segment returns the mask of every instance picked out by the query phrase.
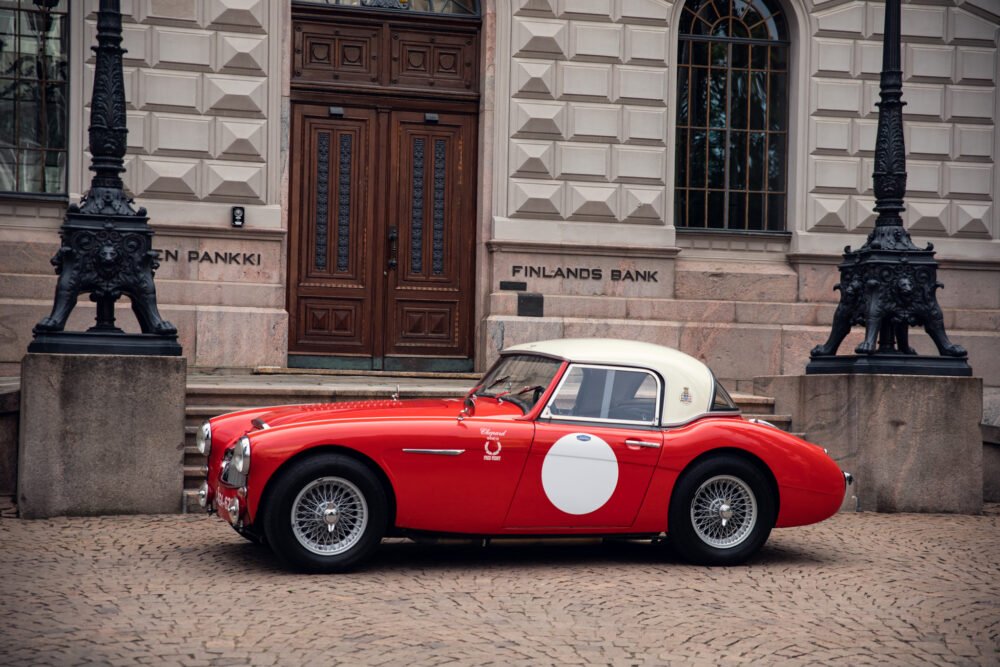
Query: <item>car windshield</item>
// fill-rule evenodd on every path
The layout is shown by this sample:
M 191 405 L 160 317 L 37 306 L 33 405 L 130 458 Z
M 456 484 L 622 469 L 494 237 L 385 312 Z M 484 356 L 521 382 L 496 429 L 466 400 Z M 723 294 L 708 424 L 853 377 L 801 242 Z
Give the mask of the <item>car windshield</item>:
M 552 381 L 562 362 L 558 360 L 534 355 L 519 354 L 503 356 L 486 375 L 483 380 L 474 390 L 474 396 L 494 397 L 517 404 L 526 413 L 534 406 Z

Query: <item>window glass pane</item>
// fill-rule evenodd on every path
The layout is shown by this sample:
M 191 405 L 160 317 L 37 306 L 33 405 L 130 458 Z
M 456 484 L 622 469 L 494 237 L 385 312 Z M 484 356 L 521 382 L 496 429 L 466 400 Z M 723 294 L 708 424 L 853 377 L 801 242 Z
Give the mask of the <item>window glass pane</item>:
M 728 44 L 724 42 L 714 42 L 710 44 L 710 51 L 711 65 L 714 67 L 726 67 L 728 62 Z
M 784 229 L 785 195 L 775 194 L 771 194 L 767 196 L 767 229 L 771 231 L 780 231 Z
M 748 105 L 749 101 L 748 84 L 748 73 L 740 71 L 733 71 L 730 91 L 730 109 L 731 127 L 739 129 L 748 129 Z
M 755 69 L 766 69 L 768 61 L 768 47 L 755 45 L 751 47 L 751 66 Z
M 713 188 L 725 188 L 726 150 L 726 133 L 723 131 L 709 131 L 708 162 L 708 187 Z
M 15 125 L 14 81 L 10 79 L 0 79 L 0 146 L 10 146 L 16 144 Z
M 768 180 L 767 189 L 772 192 L 780 192 L 785 190 L 785 134 L 770 134 L 768 140 Z
M 709 44 L 705 42 L 694 42 L 692 45 L 692 64 L 697 65 L 708 65 L 709 59 Z
M 760 231 L 764 229 L 764 194 L 749 193 L 748 198 L 748 212 L 747 229 Z
M 750 129 L 764 129 L 767 115 L 767 76 L 766 72 L 752 72 L 750 80 Z
M 706 153 L 706 134 L 704 131 L 692 130 L 690 134 L 690 159 L 688 173 L 688 184 L 692 187 L 705 187 Z
M 33 148 L 41 147 L 40 116 L 36 96 L 37 86 L 25 83 L 21 83 L 19 87 L 20 93 L 17 105 L 17 121 L 18 143 L 20 147 Z
M 731 62 L 731 66 L 736 69 L 744 69 L 748 68 L 750 64 L 749 51 L 750 47 L 748 45 L 740 44 L 732 44 L 731 47 L 732 58 Z
M 768 106 L 768 128 L 772 130 L 782 130 L 786 129 L 787 90 L 787 79 L 785 73 L 771 73 L 769 80 L 770 88 L 768 98 L 770 102 Z
M 23 150 L 20 154 L 20 160 L 18 172 L 19 188 L 20 191 L 30 193 L 45 193 L 44 164 L 44 152 L 35 150 Z
M 709 228 L 721 229 L 725 228 L 725 192 L 721 191 L 710 191 L 708 194 L 708 201 L 707 224 Z
M 747 133 L 739 131 L 732 131 L 729 137 L 729 188 L 737 190 L 742 190 L 746 188 L 747 174 Z
M 781 46 L 771 47 L 770 60 L 772 70 L 783 71 L 787 70 L 787 58 L 788 48 Z
M 16 188 L 16 178 L 15 174 L 16 166 L 16 151 L 11 148 L 0 148 L 0 191 L 14 191 Z
M 766 140 L 766 135 L 763 133 L 749 133 L 750 143 L 748 154 L 747 167 L 749 175 L 749 181 L 748 186 L 751 191 L 762 191 L 764 187 Z
M 708 74 L 709 70 L 701 68 L 692 68 L 690 81 L 691 91 L 691 96 L 690 100 L 691 108 L 691 125 L 695 127 L 707 127 L 708 105 L 707 95 L 708 91 Z
M 704 190 L 690 190 L 688 197 L 688 225 L 694 227 L 705 227 L 705 211 L 706 199 Z
M 712 127 L 725 127 L 727 116 L 727 70 L 714 68 L 710 72 L 710 77 L 709 100 L 710 105 L 709 114 L 709 125 Z
M 45 151 L 44 158 L 43 192 L 50 193 L 58 193 L 63 191 L 66 177 L 66 152 L 57 150 Z
M 745 229 L 746 223 L 746 194 L 742 192 L 730 192 L 728 202 L 728 227 L 731 229 Z
M 16 34 L 17 17 L 17 13 L 14 9 L 8 8 L 0 8 L 0 41 L 5 36 Z M 6 48 L 12 48 L 9 40 Z

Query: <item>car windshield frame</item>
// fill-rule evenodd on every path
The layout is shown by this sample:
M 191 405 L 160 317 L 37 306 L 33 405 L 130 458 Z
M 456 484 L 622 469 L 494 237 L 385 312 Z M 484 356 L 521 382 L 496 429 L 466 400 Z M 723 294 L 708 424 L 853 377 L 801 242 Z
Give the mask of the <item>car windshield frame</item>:
M 518 352 L 503 355 L 484 376 L 481 382 L 471 390 L 470 395 L 474 397 L 494 398 L 502 402 L 509 402 L 518 406 L 525 416 L 534 409 L 558 376 L 565 361 L 546 355 Z M 528 395 L 528 389 L 534 390 Z

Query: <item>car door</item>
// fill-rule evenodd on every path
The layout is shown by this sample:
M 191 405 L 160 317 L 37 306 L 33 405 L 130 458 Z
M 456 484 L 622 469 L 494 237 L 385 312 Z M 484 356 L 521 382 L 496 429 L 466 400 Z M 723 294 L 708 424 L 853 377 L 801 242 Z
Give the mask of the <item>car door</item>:
M 505 532 L 556 532 L 581 529 L 591 531 L 632 526 L 644 498 L 663 443 L 663 432 L 658 428 L 663 382 L 654 373 L 641 369 L 576 364 L 570 366 L 536 424 L 535 433 L 524 469 L 504 524 Z
M 397 502 L 396 525 L 410 529 L 443 532 L 490 534 L 500 531 L 531 445 L 534 426 L 531 422 L 510 418 L 470 417 L 462 419 L 440 419 L 410 424 L 406 435 L 399 438 L 399 445 L 386 452 L 384 461 L 391 475 Z

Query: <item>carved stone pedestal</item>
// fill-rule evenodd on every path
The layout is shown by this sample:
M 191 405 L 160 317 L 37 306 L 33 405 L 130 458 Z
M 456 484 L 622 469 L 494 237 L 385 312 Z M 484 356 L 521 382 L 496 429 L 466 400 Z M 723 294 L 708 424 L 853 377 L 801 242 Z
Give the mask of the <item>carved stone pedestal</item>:
M 22 362 L 20 433 L 18 472 L 18 508 L 22 518 L 43 518 L 55 516 L 151 513 L 174 513 L 182 510 L 185 382 L 186 364 L 184 357 L 51 354 L 27 354 Z
M 936 512 L 978 514 L 983 510 L 983 443 L 980 427 L 982 417 L 983 391 L 981 378 L 862 374 L 756 377 L 754 385 L 755 393 L 775 397 L 775 412 L 792 415 L 793 430 L 805 433 L 806 439 L 828 449 L 841 468 L 855 475 L 855 483 L 843 509 L 884 512 Z

